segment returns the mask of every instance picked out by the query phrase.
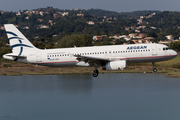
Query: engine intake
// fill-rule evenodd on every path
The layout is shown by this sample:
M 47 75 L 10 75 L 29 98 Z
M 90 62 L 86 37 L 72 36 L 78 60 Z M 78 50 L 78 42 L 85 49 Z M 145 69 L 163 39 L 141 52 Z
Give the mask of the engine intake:
M 123 70 L 126 66 L 126 61 L 124 60 L 121 60 L 117 61 L 113 61 L 106 63 L 106 65 L 101 68 L 104 70 Z

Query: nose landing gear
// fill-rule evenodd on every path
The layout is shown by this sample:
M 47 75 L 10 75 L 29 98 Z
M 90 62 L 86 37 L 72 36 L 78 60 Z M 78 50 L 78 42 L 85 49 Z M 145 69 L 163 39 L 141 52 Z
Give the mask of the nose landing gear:
M 153 72 L 155 72 L 156 74 L 157 70 L 155 66 L 155 64 L 156 63 L 152 62 L 153 66 Z

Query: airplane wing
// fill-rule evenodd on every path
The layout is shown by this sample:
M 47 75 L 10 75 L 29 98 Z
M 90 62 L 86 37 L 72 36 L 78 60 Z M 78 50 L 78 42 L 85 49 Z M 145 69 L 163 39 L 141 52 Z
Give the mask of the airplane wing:
M 73 55 L 75 56 L 77 60 L 82 61 L 86 62 L 84 63 L 90 63 L 88 64 L 92 66 L 97 65 L 104 66 L 106 63 L 110 61 L 110 59 L 108 58 L 95 57 L 87 56 L 77 55 Z

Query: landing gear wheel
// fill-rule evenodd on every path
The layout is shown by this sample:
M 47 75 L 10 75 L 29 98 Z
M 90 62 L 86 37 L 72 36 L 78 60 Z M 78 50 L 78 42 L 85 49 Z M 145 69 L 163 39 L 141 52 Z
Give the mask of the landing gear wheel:
M 155 66 L 155 62 L 152 62 L 153 66 L 153 70 L 156 74 L 157 70 Z
M 92 77 L 97 77 L 99 73 L 100 72 L 96 69 L 97 70 L 94 70 L 92 75 L 94 76 Z
M 156 74 L 157 70 L 155 67 L 153 70 Z
M 92 73 L 93 77 L 97 77 L 98 75 L 98 73 L 94 72 L 93 71 L 93 75 Z

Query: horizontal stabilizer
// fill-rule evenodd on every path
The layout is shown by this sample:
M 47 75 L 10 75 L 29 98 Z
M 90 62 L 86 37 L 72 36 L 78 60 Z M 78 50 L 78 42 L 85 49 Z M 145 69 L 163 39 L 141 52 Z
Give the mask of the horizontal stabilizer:
M 19 59 L 26 58 L 26 56 L 21 56 L 23 55 L 19 56 L 18 55 L 13 53 L 10 53 L 8 54 L 3 55 L 4 60 L 5 59 L 17 61 Z
M 10 54 L 5 54 L 4 56 L 14 57 L 19 58 L 26 58 L 26 56 L 21 56 L 23 55 L 20 56 L 16 54 L 12 53 L 8 53 Z

